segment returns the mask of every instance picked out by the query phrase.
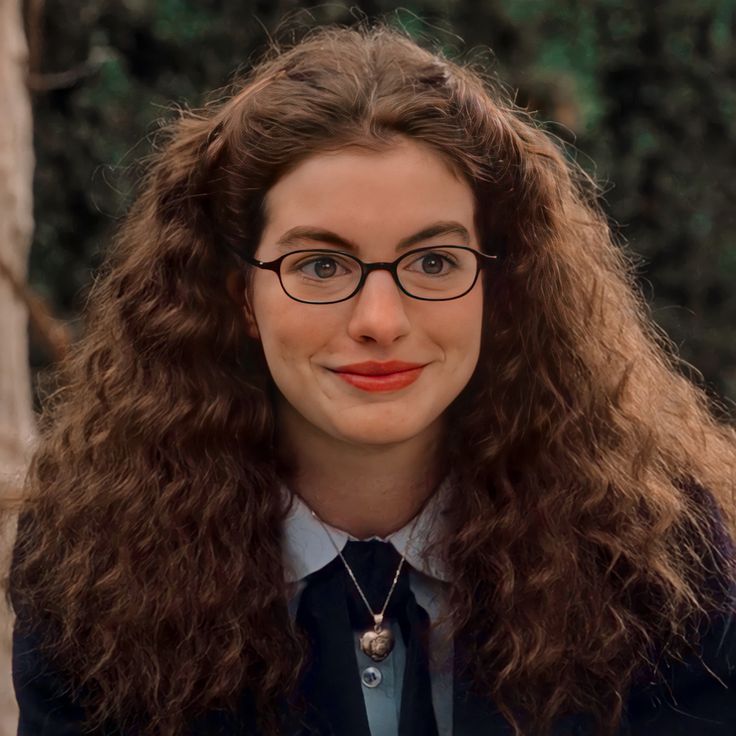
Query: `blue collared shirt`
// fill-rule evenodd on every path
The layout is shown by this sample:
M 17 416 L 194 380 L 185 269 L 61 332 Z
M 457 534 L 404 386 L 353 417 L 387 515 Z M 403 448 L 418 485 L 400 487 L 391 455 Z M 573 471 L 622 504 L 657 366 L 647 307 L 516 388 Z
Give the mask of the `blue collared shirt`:
M 409 584 L 418 604 L 426 610 L 433 625 L 445 611 L 449 574 L 443 562 L 438 557 L 430 557 L 426 563 L 420 555 L 423 546 L 435 538 L 444 522 L 444 512 L 449 498 L 450 482 L 448 475 L 420 513 L 400 529 L 384 538 L 375 536 L 369 538 L 391 543 L 399 553 L 404 555 L 409 575 Z M 284 524 L 284 542 L 283 557 L 286 582 L 295 583 L 294 593 L 289 602 L 289 614 L 295 619 L 301 594 L 306 584 L 305 577 L 330 563 L 338 555 L 328 533 L 341 552 L 348 540 L 362 541 L 344 531 L 326 524 L 328 532 L 297 495 Z M 382 662 L 375 662 L 359 648 L 360 631 L 355 633 L 356 676 L 361 682 L 371 736 L 397 736 L 406 650 L 397 622 L 390 622 L 396 646 Z M 439 736 L 451 736 L 453 711 L 453 645 L 447 623 L 441 623 L 430 630 L 430 677 L 433 703 Z M 282 484 L 282 493 L 291 494 L 286 486 Z M 415 520 L 417 525 L 410 540 L 410 534 Z

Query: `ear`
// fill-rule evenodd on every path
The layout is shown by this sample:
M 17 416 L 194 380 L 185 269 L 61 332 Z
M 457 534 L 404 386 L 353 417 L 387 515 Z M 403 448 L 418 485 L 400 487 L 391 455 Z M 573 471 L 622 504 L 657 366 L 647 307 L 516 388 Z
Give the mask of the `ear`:
M 255 340 L 260 339 L 260 335 L 253 311 L 248 297 L 245 278 L 243 271 L 239 270 L 229 272 L 226 278 L 226 288 L 230 297 L 239 307 L 243 313 L 244 326 L 248 335 Z

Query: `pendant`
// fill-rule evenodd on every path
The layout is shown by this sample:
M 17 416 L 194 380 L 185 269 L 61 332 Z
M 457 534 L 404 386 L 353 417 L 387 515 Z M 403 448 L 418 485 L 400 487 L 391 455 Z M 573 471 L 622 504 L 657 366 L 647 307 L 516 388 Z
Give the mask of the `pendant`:
M 374 617 L 375 623 L 373 629 L 363 633 L 360 638 L 360 646 L 362 651 L 375 661 L 379 662 L 386 658 L 393 649 L 394 645 L 394 637 L 391 631 L 382 627 L 383 616 L 377 613 Z

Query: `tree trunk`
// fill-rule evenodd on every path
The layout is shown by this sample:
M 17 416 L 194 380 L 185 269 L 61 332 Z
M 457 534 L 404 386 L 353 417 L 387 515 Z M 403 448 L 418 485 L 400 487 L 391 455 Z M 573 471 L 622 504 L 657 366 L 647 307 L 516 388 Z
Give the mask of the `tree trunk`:
M 0 480 L 0 492 L 5 497 L 19 493 L 34 434 L 34 423 L 29 375 L 27 326 L 28 315 L 21 288 L 25 281 L 33 224 L 32 201 L 33 152 L 31 103 L 27 85 L 27 45 L 24 33 L 20 0 L 0 0 L 0 108 L 3 112 L 0 128 L 0 347 Z M 10 648 L 11 616 L 4 603 L 0 605 L 0 736 L 10 736 L 16 732 L 17 711 L 10 675 Z M 14 523 L 0 530 L 0 564 L 4 574 L 14 533 Z

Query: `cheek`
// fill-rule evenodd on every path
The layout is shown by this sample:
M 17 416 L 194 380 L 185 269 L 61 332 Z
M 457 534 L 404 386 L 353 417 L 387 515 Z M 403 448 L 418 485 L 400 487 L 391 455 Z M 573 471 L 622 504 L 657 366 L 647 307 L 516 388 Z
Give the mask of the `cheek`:
M 322 349 L 335 333 L 336 328 L 335 324 L 337 315 L 323 311 L 317 306 L 304 305 L 294 301 L 281 292 L 277 283 L 279 292 L 269 289 L 263 289 L 256 303 L 256 314 L 264 352 L 269 362 L 280 362 L 309 357 Z M 288 369 L 298 366 L 289 364 L 284 367 Z
M 449 380 L 447 388 L 453 393 L 459 393 L 467 384 L 471 378 L 477 366 L 480 354 L 481 345 L 483 313 L 481 303 L 472 308 L 452 310 L 447 313 L 444 323 L 444 347 L 447 364 Z
M 437 314 L 436 325 L 441 326 L 441 332 L 442 338 L 449 350 L 458 351 L 469 356 L 477 356 L 480 346 L 483 317 L 483 304 L 481 299 L 473 295 L 472 299 L 444 303 L 445 310 Z
M 307 357 L 317 349 L 320 343 L 320 329 L 302 319 L 296 319 L 282 313 L 273 317 L 269 321 L 269 328 L 261 332 L 265 351 L 270 360 L 285 362 L 287 369 L 294 369 L 299 365 L 295 361 Z

